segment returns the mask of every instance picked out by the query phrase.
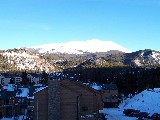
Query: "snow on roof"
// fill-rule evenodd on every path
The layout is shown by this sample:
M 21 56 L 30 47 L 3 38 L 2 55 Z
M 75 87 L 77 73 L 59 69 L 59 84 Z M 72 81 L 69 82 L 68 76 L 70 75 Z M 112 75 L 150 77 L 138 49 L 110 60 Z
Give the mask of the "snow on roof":
M 36 85 L 32 85 L 35 86 L 43 86 L 43 84 L 34 84 Z
M 29 97 L 28 95 L 27 98 L 28 99 L 34 99 L 34 96 Z
M 131 108 L 139 110 L 143 112 L 148 112 L 152 115 L 154 113 L 159 113 L 160 115 L 160 101 L 159 103 L 160 97 L 160 88 L 156 88 L 152 90 L 152 89 L 142 91 L 142 92 L 136 95 L 132 98 L 131 99 L 129 98 L 125 100 L 124 101 L 119 107 L 122 108 L 126 109 Z
M 8 91 L 14 91 L 14 84 L 9 84 L 4 86 L 3 85 L 3 89 L 7 90 Z
M 16 93 L 16 97 L 27 97 L 29 92 L 29 89 L 27 88 L 19 88 L 17 89 L 21 90 Z
M 19 86 L 18 89 L 14 89 L 18 87 L 14 84 L 10 84 L 3 86 L 2 90 L 3 89 L 7 91 L 11 91 L 16 92 L 15 98 L 16 97 L 26 97 L 28 99 L 34 99 L 33 93 L 34 94 L 48 87 L 49 86 L 45 86 L 42 84 L 37 84 L 32 87 L 29 87 Z M 0 90 L 1 92 L 1 88 Z M 0 95 L 1 97 L 1 93 Z
M 102 86 L 95 84 L 94 83 L 91 87 L 96 90 L 101 90 L 102 88 Z
M 32 94 L 34 94 L 48 87 L 49 86 L 45 86 L 45 87 L 36 88 L 34 93 Z
M 116 85 L 117 84 L 104 84 L 90 83 L 82 83 L 84 84 L 91 87 L 92 88 L 96 90 L 117 90 L 118 89 Z
M 26 116 L 22 115 L 18 115 L 18 117 L 17 118 L 11 117 L 13 118 L 4 118 L 4 117 L 1 119 L 0 120 L 16 120 L 14 119 L 19 120 L 27 119 L 26 118 Z
M 83 83 L 83 84 L 88 86 L 96 90 L 102 90 L 102 86 L 96 83 Z

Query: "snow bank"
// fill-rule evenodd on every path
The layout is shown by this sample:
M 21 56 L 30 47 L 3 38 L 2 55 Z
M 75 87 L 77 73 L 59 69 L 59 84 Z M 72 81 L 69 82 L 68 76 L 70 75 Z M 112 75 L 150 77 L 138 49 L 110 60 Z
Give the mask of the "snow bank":
M 160 113 L 160 101 L 159 103 L 160 97 L 160 88 L 156 88 L 152 90 L 152 89 L 142 91 L 142 92 L 136 95 L 130 99 L 129 98 L 123 101 L 122 105 L 121 103 L 119 107 L 122 109 L 126 109 L 131 108 L 146 112 L 148 112 L 152 115 L 154 113 Z

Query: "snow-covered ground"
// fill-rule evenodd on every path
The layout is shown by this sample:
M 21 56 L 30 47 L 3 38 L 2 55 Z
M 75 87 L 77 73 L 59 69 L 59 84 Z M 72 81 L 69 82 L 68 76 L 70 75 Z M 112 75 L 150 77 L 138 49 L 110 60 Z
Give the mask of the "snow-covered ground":
M 122 110 L 118 108 L 105 108 L 101 111 L 99 112 L 106 113 L 107 114 L 106 119 L 109 120 L 137 120 L 137 118 L 133 117 L 129 117 L 124 115 Z
M 160 115 L 160 101 L 159 103 L 160 97 L 160 88 L 156 88 L 152 90 L 152 89 L 142 91 L 142 92 L 134 96 L 131 97 L 133 98 L 128 98 L 123 101 L 119 106 L 119 108 L 105 108 L 99 112 L 109 114 L 106 116 L 107 120 L 137 120 L 137 118 L 133 117 L 129 117 L 124 115 L 123 112 L 124 109 L 136 109 L 141 111 L 142 112 L 146 112 L 150 113 L 150 117 L 153 113 L 159 113 Z
M 160 88 L 156 88 L 152 90 L 152 89 L 142 91 L 142 92 L 136 95 L 131 98 L 129 98 L 123 101 L 122 105 L 121 103 L 119 107 L 122 109 L 123 109 L 126 108 L 124 109 L 131 108 L 136 109 L 141 111 L 150 113 L 152 115 L 154 113 L 159 113 L 160 115 L 160 101 L 159 103 L 160 97 Z
M 19 116 L 15 118 L 4 118 L 0 119 L 1 120 L 22 120 L 26 119 L 26 116 Z

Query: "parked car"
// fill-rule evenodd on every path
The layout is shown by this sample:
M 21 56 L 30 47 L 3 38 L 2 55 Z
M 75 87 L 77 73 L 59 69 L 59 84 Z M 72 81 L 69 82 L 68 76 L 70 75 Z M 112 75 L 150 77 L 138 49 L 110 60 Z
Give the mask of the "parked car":
M 131 116 L 129 115 L 136 111 L 138 110 L 132 109 L 124 109 L 123 113 L 127 116 Z M 139 110 L 139 112 L 140 112 L 140 111 Z
M 147 112 L 140 112 L 138 116 L 139 119 L 146 118 L 150 117 L 149 116 L 149 113 Z
M 138 117 L 140 113 L 140 110 L 135 110 L 128 115 L 130 117 Z
M 106 120 L 105 116 L 108 114 L 103 113 L 99 113 L 99 115 L 98 120 Z
M 160 114 L 158 113 L 154 113 L 151 117 L 152 120 L 160 120 Z

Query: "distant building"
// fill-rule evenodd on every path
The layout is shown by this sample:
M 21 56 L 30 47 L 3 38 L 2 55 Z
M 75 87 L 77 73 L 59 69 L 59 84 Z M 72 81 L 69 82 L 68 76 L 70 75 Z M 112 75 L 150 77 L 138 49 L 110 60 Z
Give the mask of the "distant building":
M 6 85 L 10 83 L 11 78 L 8 74 L 4 73 L 1 73 L 0 76 L 0 84 L 2 85 Z
M 106 108 L 111 107 L 117 107 L 118 105 L 118 89 L 116 85 L 117 84 L 104 84 L 100 85 L 102 84 L 92 83 L 86 83 L 86 84 L 96 90 L 101 92 L 102 94 L 102 98 L 104 103 L 104 107 Z
M 20 84 L 22 81 L 22 77 L 20 76 L 15 76 L 14 79 L 14 83 L 16 84 Z
M 7 85 L 12 82 L 12 84 L 20 84 L 22 82 L 22 78 L 21 75 L 17 74 L 1 73 L 0 76 L 0 84 L 3 85 Z
M 33 116 L 34 112 L 33 110 L 34 106 L 34 98 L 33 94 L 34 92 L 40 90 L 38 89 L 42 89 L 46 87 L 42 86 L 23 86 L 12 84 L 7 84 L 9 85 L 1 86 L 0 91 L 0 118 L 5 117 L 15 117 L 19 115 L 32 116 Z
M 39 84 L 39 83 L 41 79 L 41 75 L 36 73 L 29 73 L 28 72 L 27 77 L 30 83 Z
M 102 96 L 104 104 L 105 109 L 106 108 L 111 107 L 117 107 L 118 105 L 118 89 L 116 85 L 117 84 L 105 84 L 103 85 L 102 86 L 102 90 L 101 90 L 103 94 Z

